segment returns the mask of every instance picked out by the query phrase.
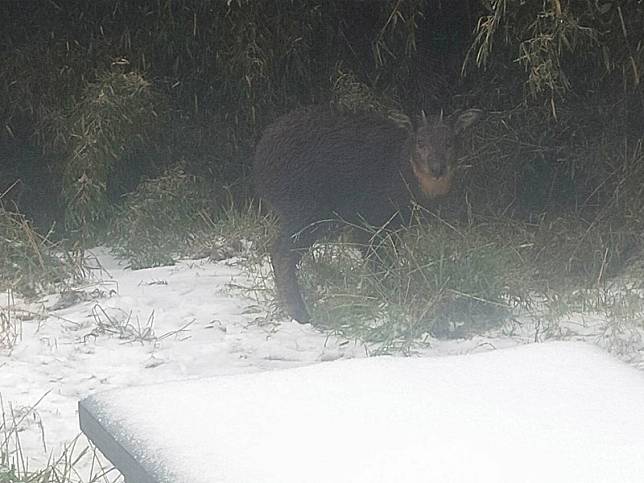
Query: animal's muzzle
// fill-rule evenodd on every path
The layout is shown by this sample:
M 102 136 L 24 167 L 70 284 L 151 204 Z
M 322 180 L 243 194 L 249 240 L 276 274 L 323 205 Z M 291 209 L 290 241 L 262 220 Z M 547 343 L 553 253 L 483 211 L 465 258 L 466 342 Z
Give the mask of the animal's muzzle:
M 430 166 L 430 171 L 432 176 L 436 178 L 440 178 L 446 176 L 448 173 L 447 165 L 443 163 L 432 163 Z

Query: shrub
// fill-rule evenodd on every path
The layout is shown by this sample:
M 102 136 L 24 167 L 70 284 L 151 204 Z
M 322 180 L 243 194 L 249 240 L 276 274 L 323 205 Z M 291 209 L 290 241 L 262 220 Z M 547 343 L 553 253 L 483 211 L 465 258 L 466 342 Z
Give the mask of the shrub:
M 167 170 L 158 178 L 144 180 L 136 191 L 125 196 L 124 201 L 118 210 L 110 236 L 113 243 L 115 253 L 129 260 L 130 266 L 134 269 L 172 264 L 178 255 L 194 254 L 198 251 L 196 241 L 201 239 L 200 235 L 212 229 L 211 213 L 215 210 L 213 194 L 205 182 L 185 173 L 179 166 Z

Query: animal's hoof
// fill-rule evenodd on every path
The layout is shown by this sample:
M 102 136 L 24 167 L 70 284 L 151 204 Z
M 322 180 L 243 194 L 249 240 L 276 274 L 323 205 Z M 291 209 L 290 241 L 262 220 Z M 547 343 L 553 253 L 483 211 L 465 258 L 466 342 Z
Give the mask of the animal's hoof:
M 306 314 L 301 314 L 293 315 L 292 318 L 297 322 L 301 324 L 307 324 L 311 322 L 311 320 L 310 316 L 307 312 Z
M 311 319 L 308 312 L 305 308 L 297 306 L 299 307 L 289 307 L 287 311 L 290 316 L 296 321 L 301 324 L 305 324 L 310 323 Z

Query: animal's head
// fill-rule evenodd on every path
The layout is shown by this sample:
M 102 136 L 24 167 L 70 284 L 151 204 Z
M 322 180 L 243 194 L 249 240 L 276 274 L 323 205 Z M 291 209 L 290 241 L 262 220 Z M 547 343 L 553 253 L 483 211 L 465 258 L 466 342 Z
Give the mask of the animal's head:
M 428 196 L 432 197 L 446 194 L 450 190 L 453 166 L 457 156 L 459 135 L 481 118 L 482 111 L 475 109 L 471 109 L 445 119 L 443 115 L 428 117 L 423 113 L 419 124 L 414 133 L 411 157 L 411 161 L 413 172 L 419 183 L 421 190 Z

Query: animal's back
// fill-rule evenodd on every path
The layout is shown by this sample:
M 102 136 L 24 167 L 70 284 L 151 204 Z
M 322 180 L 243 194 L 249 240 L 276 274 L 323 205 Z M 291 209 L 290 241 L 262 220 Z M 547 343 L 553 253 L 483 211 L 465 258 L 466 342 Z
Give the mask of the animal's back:
M 328 107 L 308 107 L 284 115 L 267 128 L 257 146 L 254 167 L 255 186 L 259 195 L 270 203 L 284 221 L 297 223 L 317 221 L 334 213 L 348 219 L 364 218 L 374 224 L 383 223 L 395 210 L 392 206 L 399 202 L 404 203 L 409 195 L 405 180 L 408 163 L 407 145 L 408 131 L 380 115 L 367 113 L 342 113 Z

